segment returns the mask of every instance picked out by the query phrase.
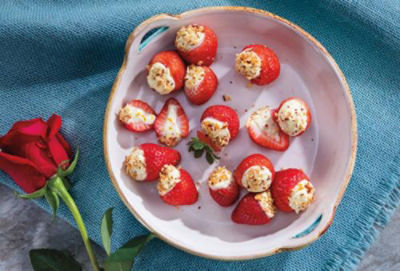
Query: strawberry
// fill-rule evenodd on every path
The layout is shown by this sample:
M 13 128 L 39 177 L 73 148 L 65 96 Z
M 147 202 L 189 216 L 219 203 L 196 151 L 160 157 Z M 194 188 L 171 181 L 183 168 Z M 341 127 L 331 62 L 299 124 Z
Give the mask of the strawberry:
M 157 186 L 161 199 L 166 203 L 170 205 L 189 205 L 193 204 L 197 201 L 198 197 L 198 192 L 192 178 L 189 173 L 185 170 L 181 168 L 177 168 L 172 165 L 165 165 L 162 169 L 160 173 L 160 180 Z
M 175 45 L 180 55 L 184 58 L 187 63 L 191 64 L 209 66 L 213 63 L 216 55 L 218 44 L 217 36 L 212 29 L 206 26 L 200 25 L 188 25 L 179 29 L 177 33 L 175 41 Z
M 276 211 L 270 192 L 266 191 L 267 192 L 255 193 L 249 193 L 244 196 L 240 201 L 232 213 L 231 217 L 232 221 L 239 224 L 258 225 L 267 224 L 274 216 Z
M 265 85 L 270 83 L 275 80 L 279 76 L 280 72 L 280 65 L 279 60 L 273 50 L 263 45 L 256 44 L 252 45 L 249 45 L 243 48 L 242 52 L 236 55 L 235 69 L 241 74 L 253 83 L 257 85 Z
M 218 85 L 218 80 L 215 74 L 211 68 L 204 66 L 189 65 L 187 69 L 185 80 L 184 89 L 186 96 L 191 103 L 197 105 L 203 104 L 209 100 L 215 92 Z
M 153 181 L 158 179 L 160 171 L 163 166 L 167 164 L 176 165 L 180 163 L 181 157 L 179 152 L 173 149 L 155 144 L 150 143 L 146 143 L 134 147 L 130 155 L 127 156 L 124 163 L 125 169 L 127 173 L 133 180 L 142 181 Z
M 212 198 L 220 205 L 225 207 L 231 205 L 235 202 L 239 195 L 239 187 L 232 177 L 232 173 L 224 167 L 217 167 L 211 174 L 208 180 L 209 191 Z
M 156 115 L 155 111 L 146 103 L 140 100 L 132 100 L 119 110 L 119 118 L 122 123 L 124 127 L 134 132 L 144 132 L 149 130 L 153 128 L 154 120 L 155 122 Z
M 235 170 L 234 175 L 235 179 L 239 186 L 246 188 L 250 192 L 259 192 L 266 191 L 270 187 L 274 180 L 275 176 L 275 171 L 273 166 L 270 160 L 261 154 L 253 154 L 242 160 L 242 161 Z
M 297 213 L 304 210 L 313 202 L 314 198 L 314 188 L 310 181 L 309 177 L 301 170 L 292 168 L 279 171 L 276 174 L 276 176 L 271 188 L 272 195 L 275 203 L 278 208 L 282 211 L 286 212 L 290 212 L 294 211 Z
M 162 51 L 154 56 L 151 60 L 147 67 L 147 81 L 150 87 L 155 90 L 159 93 L 163 95 L 179 90 L 183 87 L 185 73 L 186 71 L 186 67 L 183 61 L 179 55 L 174 51 Z
M 246 124 L 247 129 L 250 137 L 255 143 L 266 148 L 278 151 L 285 151 L 289 146 L 289 136 L 282 132 L 279 127 L 274 118 L 275 111 L 269 107 L 265 106 L 252 113 L 249 118 Z
M 178 101 L 173 98 L 169 98 L 165 103 L 154 123 L 154 128 L 158 138 L 160 142 L 168 146 L 174 146 L 179 143 L 180 139 L 187 137 L 189 133 L 189 122 L 184 110 Z
M 201 131 L 198 131 L 197 134 L 200 140 L 205 143 L 209 145 L 216 151 L 220 151 L 224 147 L 237 136 L 240 127 L 240 123 L 239 118 L 236 112 L 231 108 L 227 106 L 223 105 L 215 105 L 207 108 L 204 112 L 201 117 Z
M 279 107 L 276 111 L 275 117 L 276 121 L 283 133 L 284 133 L 290 136 L 298 136 L 302 134 L 310 127 L 311 121 L 311 113 L 309 108 L 305 101 L 299 98 L 295 97 L 291 97 L 282 101 Z

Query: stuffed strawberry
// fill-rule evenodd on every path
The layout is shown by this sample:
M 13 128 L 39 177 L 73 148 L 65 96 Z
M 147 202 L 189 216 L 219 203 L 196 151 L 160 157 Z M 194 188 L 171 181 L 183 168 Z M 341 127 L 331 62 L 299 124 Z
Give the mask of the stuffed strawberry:
M 239 132 L 240 124 L 239 118 L 236 112 L 231 108 L 227 106 L 221 105 L 215 105 L 207 108 L 204 112 L 201 117 L 201 131 L 198 131 L 197 135 L 201 141 L 210 145 L 215 151 L 219 151 L 235 138 Z
M 170 205 L 189 205 L 193 204 L 197 201 L 198 197 L 198 192 L 192 178 L 189 173 L 181 168 L 177 168 L 172 165 L 165 165 L 160 172 L 160 179 L 157 186 L 158 191 L 162 200 L 166 203 Z
M 271 188 L 272 195 L 276 205 L 280 210 L 286 212 L 290 212 L 294 211 L 298 213 L 305 210 L 314 200 L 314 196 L 315 190 L 307 175 L 301 170 L 297 169 L 287 169 L 276 172 L 276 176 Z
M 242 52 L 236 55 L 235 68 L 237 72 L 238 72 L 252 83 L 259 85 L 265 85 L 270 83 L 275 80 L 279 76 L 280 72 L 280 63 L 278 58 L 273 50 L 263 45 L 256 44 L 254 45 L 249 45 L 243 48 Z
M 224 206 L 230 206 L 235 202 L 239 195 L 239 187 L 233 178 L 232 174 L 229 170 L 224 167 L 217 167 L 211 174 L 208 180 L 209 191 L 211 196 L 219 205 Z
M 154 124 L 154 128 L 156 132 L 158 138 L 160 142 L 168 146 L 174 146 L 179 143 L 180 140 L 188 136 L 189 130 L 189 122 L 184 110 L 178 101 L 173 98 L 169 98 L 165 103 L 161 111 L 157 117 Z
M 155 144 L 146 143 L 134 147 L 129 155 L 125 159 L 124 165 L 126 173 L 134 180 L 139 181 L 153 181 L 158 179 L 161 168 L 166 164 L 175 165 L 179 164 L 181 157 L 179 152 L 173 149 Z
M 189 65 L 187 68 L 185 79 L 184 89 L 186 96 L 191 103 L 197 105 L 203 104 L 209 100 L 215 92 L 218 85 L 218 80 L 215 74 L 211 68 L 204 66 Z
M 174 51 L 162 51 L 154 56 L 151 60 L 147 67 L 147 80 L 149 87 L 153 89 L 162 95 L 168 94 L 174 91 L 181 89 L 183 85 L 186 68 L 185 64 L 178 54 Z
M 217 50 L 218 45 L 217 36 L 211 28 L 202 25 L 192 24 L 180 28 L 177 32 L 175 41 L 175 45 L 180 55 L 184 58 L 186 62 L 190 64 L 210 66 L 213 62 L 215 58 Z
M 265 106 L 252 113 L 247 121 L 246 125 L 250 138 L 257 144 L 266 148 L 278 151 L 285 151 L 289 146 L 289 136 L 281 131 L 278 125 L 275 121 L 274 116 L 275 111 L 269 107 Z
M 309 108 L 306 102 L 299 98 L 293 97 L 283 100 L 279 107 L 276 111 L 276 120 L 282 132 L 290 136 L 298 136 L 302 134 L 310 127 L 311 121 L 311 113 Z
M 153 128 L 153 125 L 156 118 L 156 114 L 154 110 L 146 103 L 140 100 L 132 100 L 119 110 L 119 118 L 123 125 L 128 129 L 134 132 L 144 132 L 149 130 Z
M 250 192 L 260 192 L 268 190 L 274 180 L 275 176 L 275 171 L 273 166 L 270 160 L 261 154 L 253 154 L 242 160 L 242 161 L 236 169 L 234 173 L 235 179 L 239 186 L 243 187 Z
M 242 198 L 234 210 L 231 216 L 232 221 L 239 224 L 258 225 L 266 224 L 275 216 L 276 210 L 273 200 L 269 191 L 258 193 L 249 193 Z

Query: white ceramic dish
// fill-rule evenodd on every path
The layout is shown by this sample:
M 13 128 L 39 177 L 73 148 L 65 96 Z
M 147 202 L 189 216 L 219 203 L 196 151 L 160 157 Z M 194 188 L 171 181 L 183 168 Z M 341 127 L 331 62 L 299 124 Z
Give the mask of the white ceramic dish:
M 279 17 L 264 11 L 240 7 L 217 7 L 194 10 L 175 16 L 163 14 L 148 19 L 136 28 L 127 41 L 125 58 L 112 90 L 105 115 L 104 132 L 104 150 L 109 174 L 117 191 L 127 206 L 141 223 L 168 243 L 188 252 L 205 257 L 227 260 L 248 259 L 266 256 L 282 251 L 300 248 L 316 240 L 328 229 L 350 178 L 354 164 L 357 140 L 356 119 L 351 93 L 343 75 L 336 63 L 321 44 L 299 27 Z M 233 141 L 222 155 L 220 163 L 233 170 L 243 157 L 252 153 L 261 152 L 272 160 L 277 170 L 290 167 L 302 168 L 311 178 L 316 188 L 317 199 L 311 207 L 300 215 L 279 212 L 269 224 L 261 226 L 238 225 L 231 222 L 230 215 L 234 207 L 226 208 L 219 207 L 210 197 L 206 181 L 211 168 L 204 160 L 196 160 L 187 151 L 186 143 L 198 128 L 200 115 L 205 108 L 214 104 L 226 104 L 238 110 L 242 127 L 238 138 Z M 151 105 L 158 113 L 167 97 L 176 96 L 185 109 L 190 121 L 190 136 L 177 146 L 183 157 L 181 165 L 190 172 L 199 185 L 200 198 L 195 205 L 176 208 L 164 204 L 159 198 L 155 183 L 134 183 L 122 170 L 123 160 L 133 146 L 145 142 L 157 142 L 154 133 L 134 134 L 123 128 L 115 115 L 123 103 L 135 98 L 142 99 Z M 161 50 L 172 49 L 176 31 L 179 27 L 191 23 L 206 24 L 216 31 L 219 41 L 218 56 L 212 67 L 219 79 L 219 87 L 212 99 L 203 106 L 191 106 L 182 92 L 166 96 L 161 96 L 150 90 L 146 83 L 145 66 L 153 55 Z M 298 96 L 306 100 L 311 108 L 313 119 L 310 129 L 302 136 L 291 140 L 290 149 L 282 153 L 261 148 L 251 142 L 244 125 L 248 115 L 261 105 L 278 106 L 279 102 L 290 96 Z M 246 81 L 233 70 L 234 57 L 245 45 L 253 43 L 266 44 L 276 52 L 281 62 L 281 75 L 273 84 L 262 87 L 254 86 L 249 88 Z M 222 94 L 231 95 L 232 99 L 229 103 L 222 100 Z M 159 29 L 150 36 L 145 35 L 155 28 Z

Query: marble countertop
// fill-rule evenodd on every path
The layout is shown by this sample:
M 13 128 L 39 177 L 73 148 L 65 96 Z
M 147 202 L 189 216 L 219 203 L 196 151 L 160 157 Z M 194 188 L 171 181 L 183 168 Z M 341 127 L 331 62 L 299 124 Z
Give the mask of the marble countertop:
M 15 197 L 11 190 L 0 184 L 0 270 L 26 271 L 32 270 L 29 259 L 28 253 L 31 248 L 54 248 L 64 250 L 68 250 L 83 266 L 83 270 L 91 270 L 79 232 L 61 219 L 52 220 L 50 215 L 31 202 L 22 200 Z M 380 270 L 391 271 L 400 270 L 400 209 L 398 209 L 390 222 L 366 254 L 360 264 L 357 270 L 370 271 Z M 104 255 L 103 249 L 95 244 L 94 247 L 96 255 L 101 259 Z

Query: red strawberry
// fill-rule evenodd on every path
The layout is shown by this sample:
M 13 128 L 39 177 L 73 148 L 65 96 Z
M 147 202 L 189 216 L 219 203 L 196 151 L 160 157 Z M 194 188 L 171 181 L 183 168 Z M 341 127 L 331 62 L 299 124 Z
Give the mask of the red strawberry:
M 217 50 L 218 44 L 217 36 L 212 29 L 206 26 L 200 25 L 189 25 L 185 26 L 178 30 L 175 42 L 175 44 L 181 56 L 190 64 L 210 66 L 213 62 L 215 58 Z M 202 42 L 196 47 L 191 49 L 192 43 L 198 41 Z M 199 36 L 204 34 L 204 38 L 202 41 L 192 38 Z
M 157 188 L 160 194 L 161 199 L 166 203 L 170 205 L 189 205 L 193 204 L 197 201 L 198 197 L 198 192 L 192 178 L 189 173 L 181 168 L 178 169 L 171 165 L 167 165 L 162 168 L 160 175 L 160 180 L 158 184 Z
M 295 97 L 290 97 L 290 98 L 283 100 L 280 105 L 275 114 L 275 119 L 280 128 L 282 132 L 290 136 L 298 136 L 302 134 L 310 127 L 311 121 L 311 113 L 309 108 L 305 101 L 299 98 Z
M 211 196 L 219 205 L 224 206 L 229 206 L 233 204 L 237 199 L 239 195 L 239 187 L 235 181 L 233 180 L 232 173 L 224 167 L 218 167 L 213 171 L 208 180 L 209 190 Z
M 153 128 L 154 120 L 155 122 L 156 115 L 155 111 L 146 103 L 140 100 L 133 100 L 125 105 L 119 112 L 119 118 L 122 123 L 124 127 L 134 132 L 144 132 L 149 130 Z M 144 111 L 144 113 L 140 111 Z
M 169 98 L 165 103 L 155 121 L 154 126 L 157 136 L 160 142 L 168 146 L 174 146 L 183 138 L 187 137 L 189 133 L 189 122 L 184 110 L 178 101 L 173 98 Z
M 218 80 L 215 74 L 211 68 L 204 66 L 200 66 L 190 65 L 187 69 L 185 80 L 184 90 L 186 95 L 190 102 L 196 105 L 202 104 L 208 101 L 212 96 L 216 90 L 218 84 Z
M 269 191 L 259 193 L 249 193 L 242 198 L 234 210 L 231 216 L 232 221 L 239 224 L 257 225 L 266 224 L 274 217 L 275 213 L 275 209 L 271 195 Z
M 183 61 L 179 55 L 174 51 L 162 51 L 155 55 L 151 60 L 147 67 L 148 79 L 149 86 L 154 89 L 161 94 L 167 94 L 180 89 L 183 87 L 185 73 L 186 71 L 186 67 Z M 152 70 L 153 64 L 160 63 L 166 67 L 168 71 L 156 69 Z M 173 79 L 174 86 L 172 89 L 172 82 L 170 82 L 165 78 L 166 73 L 170 75 Z M 151 82 L 155 82 L 152 86 Z
M 275 177 L 275 171 L 273 166 L 270 160 L 261 154 L 253 154 L 242 160 L 242 161 L 236 169 L 234 173 L 235 179 L 239 186 L 246 188 L 250 192 L 259 192 L 266 191 L 270 186 L 273 182 Z M 243 183 L 243 179 L 246 179 L 246 183 Z M 245 178 L 242 176 L 245 175 Z
M 297 213 L 306 209 L 314 199 L 314 188 L 311 183 L 309 178 L 302 170 L 296 169 L 285 169 L 287 170 L 282 170 L 276 173 L 276 176 L 271 188 L 273 198 L 276 205 L 281 211 L 288 212 L 296 211 Z M 296 191 L 295 195 L 291 194 Z
M 246 125 L 250 138 L 257 144 L 264 147 L 275 150 L 280 151 L 285 151 L 289 146 L 289 136 L 282 132 L 279 127 L 274 118 L 275 111 L 270 108 L 271 107 L 265 106 L 252 113 L 248 120 Z
M 134 180 L 143 181 L 153 181 L 158 179 L 160 171 L 163 166 L 167 164 L 176 165 L 180 163 L 181 157 L 179 152 L 173 149 L 155 144 L 149 143 L 145 143 L 133 148 L 132 153 L 126 157 L 124 165 L 128 175 Z
M 213 147 L 215 151 L 218 151 L 224 147 L 237 136 L 240 127 L 240 123 L 239 118 L 236 112 L 231 108 L 227 106 L 223 105 L 215 105 L 207 108 L 202 115 L 200 121 L 203 122 L 207 117 L 222 122 L 225 126 L 226 124 L 229 131 L 229 140 L 225 140 L 228 138 L 215 137 L 215 127 L 211 127 L 202 123 L 202 130 L 197 133 L 198 136 L 201 141 L 208 144 Z
M 250 80 L 252 84 L 253 83 L 257 85 L 265 85 L 270 83 L 275 80 L 279 76 L 280 72 L 280 63 L 278 58 L 273 50 L 263 45 L 256 44 L 252 45 L 249 45 L 243 48 L 242 52 L 246 50 L 251 51 L 257 54 L 261 61 L 261 68 L 260 73 L 257 77 Z M 238 68 L 240 73 L 242 73 L 239 68 L 243 62 L 249 62 L 253 60 L 249 59 L 238 53 L 236 60 L 236 71 Z

